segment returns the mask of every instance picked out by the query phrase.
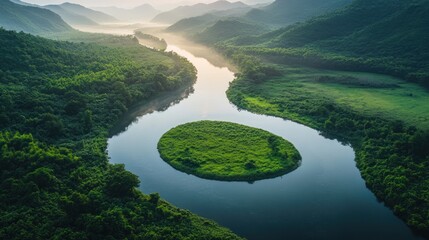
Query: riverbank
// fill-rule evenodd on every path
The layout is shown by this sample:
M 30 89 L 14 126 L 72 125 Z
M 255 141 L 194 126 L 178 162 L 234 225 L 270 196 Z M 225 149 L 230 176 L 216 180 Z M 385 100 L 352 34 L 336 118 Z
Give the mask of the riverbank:
M 162 199 L 155 193 L 147 195 L 137 189 L 140 183 L 139 178 L 125 169 L 123 164 L 112 165 L 108 162 L 107 147 L 107 132 L 135 103 L 153 98 L 161 93 L 195 82 L 195 68 L 185 59 L 173 54 L 154 51 L 139 45 L 134 38 L 105 35 L 94 35 L 98 40 L 100 36 L 103 44 L 58 42 L 22 33 L 0 30 L 0 59 L 1 90 L 0 113 L 1 120 L 0 145 L 1 179 L 0 239 L 7 239 L 103 239 L 107 238 L 118 239 L 132 238 L 157 239 L 200 239 L 221 238 L 242 239 L 229 230 L 220 226 L 214 222 L 173 206 Z M 87 33 L 84 40 L 91 41 Z
M 426 174 L 429 170 L 428 161 L 428 152 L 425 146 L 429 139 L 427 131 L 427 117 L 411 120 L 413 111 L 424 108 L 428 94 L 425 90 L 413 91 L 415 87 L 408 88 L 409 93 L 405 95 L 408 84 L 398 86 L 403 95 L 399 95 L 395 98 L 413 98 L 414 94 L 416 98 L 422 100 L 420 108 L 412 109 L 404 109 L 399 106 L 393 107 L 401 110 L 391 112 L 392 105 L 385 106 L 372 103 L 365 104 L 369 99 L 361 100 L 357 98 L 359 92 L 367 94 L 373 93 L 375 98 L 382 99 L 384 94 L 394 100 L 394 95 L 388 95 L 395 92 L 394 81 L 384 81 L 385 86 L 358 86 L 347 85 L 345 73 L 337 73 L 336 77 L 343 78 L 325 82 L 317 80 L 327 75 L 321 70 L 308 70 L 295 67 L 290 67 L 275 77 L 268 77 L 261 81 L 255 81 L 251 79 L 244 73 L 232 84 L 227 93 L 229 99 L 239 107 L 256 113 L 272 115 L 299 122 L 318 129 L 326 136 L 337 138 L 346 143 L 351 144 L 356 152 L 356 162 L 367 185 L 379 199 L 383 201 L 399 216 L 405 220 L 408 225 L 420 231 L 428 232 L 429 224 L 429 219 L 425 211 L 429 206 L 429 198 L 423 193 L 428 191 L 429 180 Z M 384 101 L 391 104 L 400 100 L 390 101 Z M 349 98 L 344 101 L 344 94 Z M 345 90 L 338 94 L 340 88 Z M 349 94 L 352 90 L 357 94 Z M 425 112 L 417 112 L 424 116 Z M 382 109 L 377 111 L 376 106 Z M 377 82 L 370 79 L 373 84 Z M 409 113 L 401 115 L 404 111 Z

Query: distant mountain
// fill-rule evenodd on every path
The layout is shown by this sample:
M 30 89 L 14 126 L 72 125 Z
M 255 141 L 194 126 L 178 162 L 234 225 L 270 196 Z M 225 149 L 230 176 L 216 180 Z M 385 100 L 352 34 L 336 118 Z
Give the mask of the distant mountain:
M 93 10 L 77 4 L 68 3 L 64 3 L 59 5 L 48 5 L 43 7 L 56 13 L 61 16 L 64 20 L 70 24 L 75 25 L 95 25 L 101 23 L 111 23 L 119 20 L 105 13 Z
M 283 26 L 306 20 L 333 10 L 343 7 L 352 2 L 352 0 L 276 0 L 275 2 L 265 7 L 259 9 L 255 9 L 249 12 L 246 17 L 252 20 L 269 24 L 274 24 Z
M 23 31 L 28 33 L 37 34 L 72 31 L 73 29 L 56 14 L 48 10 L 35 7 L 22 5 L 14 3 L 8 0 L 1 0 L 0 9 L 0 26 L 8 30 Z
M 172 32 L 189 34 L 190 33 L 197 33 L 202 31 L 209 27 L 213 26 L 217 21 L 232 19 L 230 18 L 238 19 L 253 8 L 247 7 L 245 8 L 238 8 L 221 11 L 215 11 L 199 16 L 184 19 L 180 20 L 167 28 L 167 31 Z
M 11 2 L 21 5 L 28 6 L 39 7 L 39 5 L 33 4 L 28 3 L 20 0 L 10 0 Z
M 227 10 L 245 8 L 249 8 L 249 6 L 241 2 L 236 2 L 232 3 L 224 0 L 222 0 L 209 4 L 201 3 L 189 6 L 184 6 L 178 7 L 170 11 L 165 12 L 161 13 L 155 17 L 152 21 L 155 22 L 168 24 L 172 24 L 182 19 L 194 17 L 217 11 L 223 11 Z
M 213 25 L 219 20 L 219 16 L 214 15 L 210 13 L 208 14 L 203 14 L 205 15 L 190 18 L 186 18 L 181 20 L 167 28 L 166 31 L 171 32 L 180 33 L 193 34 L 198 33 L 204 30 L 208 27 Z
M 156 15 L 160 13 L 160 11 L 156 9 L 152 6 L 149 4 L 143 4 L 143 5 L 130 9 L 126 9 L 115 7 L 102 7 L 94 8 L 94 9 L 108 14 L 120 20 L 125 21 L 147 21 L 153 19 Z
M 65 20 L 68 23 L 72 25 L 98 25 L 98 23 L 83 15 L 77 14 L 73 12 L 71 12 L 65 9 L 59 5 L 48 5 L 42 7 L 45 8 L 61 16 L 61 18 Z
M 249 23 L 234 19 L 228 20 L 222 20 L 218 21 L 212 26 L 207 28 L 203 31 L 195 35 L 195 39 L 201 42 L 211 44 L 230 39 L 238 36 L 245 37 L 245 36 L 258 35 L 267 32 L 267 29 L 262 26 L 257 25 L 253 23 Z

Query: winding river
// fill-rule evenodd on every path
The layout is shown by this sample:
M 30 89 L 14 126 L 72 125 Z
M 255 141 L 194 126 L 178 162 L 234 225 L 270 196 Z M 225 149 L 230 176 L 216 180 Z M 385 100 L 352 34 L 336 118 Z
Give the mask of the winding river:
M 228 101 L 225 93 L 235 74 L 221 64 L 228 61 L 217 61 L 216 66 L 203 57 L 198 57 L 176 44 L 169 42 L 168 51 L 173 51 L 188 59 L 198 69 L 198 78 L 193 90 L 169 96 L 162 96 L 135 109 L 125 121 L 125 126 L 133 119 L 130 125 L 109 139 L 108 152 L 112 163 L 124 163 L 127 169 L 141 178 L 141 190 L 146 193 L 159 192 L 161 197 L 175 205 L 216 221 L 240 235 L 250 239 L 420 239 L 369 191 L 355 165 L 353 149 L 337 141 L 325 138 L 317 131 L 299 124 L 274 117 L 259 115 L 238 109 Z M 203 179 L 177 171 L 163 161 L 159 156 L 157 149 L 157 143 L 161 136 L 170 129 L 181 124 L 200 120 L 220 120 L 238 123 L 267 130 L 292 142 L 302 155 L 302 165 L 296 170 L 281 177 L 249 183 L 245 182 L 223 182 Z

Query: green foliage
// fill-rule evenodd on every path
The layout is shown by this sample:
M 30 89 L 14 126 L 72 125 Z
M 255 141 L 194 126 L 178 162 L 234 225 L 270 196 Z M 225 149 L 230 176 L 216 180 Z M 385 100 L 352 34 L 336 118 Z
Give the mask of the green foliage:
M 161 51 L 165 51 L 167 47 L 167 44 L 165 40 L 164 39 L 160 39 L 154 36 L 147 34 L 146 34 L 141 31 L 137 31 L 136 29 L 135 34 L 135 35 L 140 41 L 143 45 L 149 46 Z
M 311 18 L 325 13 L 347 5 L 353 0 L 327 0 L 323 1 L 317 0 L 276 0 L 271 4 L 261 9 L 254 9 L 246 14 L 246 18 L 254 20 L 254 21 L 283 26 L 310 19 Z
M 388 74 L 421 84 L 425 87 L 429 87 L 429 46 L 426 42 L 429 38 L 429 18 L 427 13 L 429 9 L 429 2 L 420 0 L 402 1 L 377 0 L 373 1 L 363 0 L 356 0 L 351 5 L 331 13 L 314 18 L 306 22 L 294 25 L 262 35 L 249 38 L 243 36 L 218 45 L 220 49 L 236 48 L 237 51 L 259 56 L 278 63 L 289 64 L 301 64 L 313 67 L 319 67 L 339 70 L 366 71 Z
M 290 67 L 284 70 L 283 77 L 271 78 L 261 83 L 255 83 L 250 79 L 245 79 L 246 74 L 242 74 L 240 78 L 233 82 L 227 93 L 229 99 L 238 106 L 258 113 L 272 115 L 289 119 L 308 125 L 321 131 L 324 135 L 337 138 L 352 145 L 356 153 L 356 161 L 359 169 L 369 188 L 411 227 L 427 232 L 429 228 L 429 218 L 427 214 L 429 207 L 429 174 L 429 152 L 426 147 L 429 141 L 428 124 L 429 109 L 427 105 L 428 93 L 422 88 L 390 78 L 370 74 L 337 72 L 322 70 L 306 69 Z M 372 85 L 349 84 L 352 81 L 362 79 L 365 84 L 367 78 L 371 78 Z M 410 97 L 409 92 L 415 93 L 416 98 Z M 340 80 L 345 74 L 348 78 Z M 413 119 L 415 113 L 418 117 Z
M 67 149 L 63 148 L 49 147 L 37 141 L 30 135 L 12 134 L 7 132 L 0 134 L 0 162 L 1 166 L 0 183 L 0 239 L 163 239 L 240 239 L 227 230 L 220 228 L 212 222 L 195 216 L 189 212 L 175 208 L 159 199 L 159 194 L 144 195 L 135 189 L 139 183 L 136 176 L 125 170 L 123 165 L 112 165 L 104 164 L 89 168 L 83 159 L 74 155 Z M 110 197 L 113 192 L 115 197 Z
M 176 127 L 164 134 L 158 144 L 158 149 L 162 158 L 176 169 L 204 178 L 231 181 L 252 181 L 280 176 L 297 168 L 301 158 L 298 152 L 291 143 L 266 131 L 233 123 L 210 121 L 201 121 L 186 124 Z
M 198 41 L 209 44 L 213 44 L 222 41 L 230 39 L 239 36 L 243 37 L 252 35 L 256 35 L 261 34 L 267 32 L 267 29 L 260 25 L 253 23 L 249 23 L 242 21 L 233 19 L 229 20 L 220 20 L 216 22 L 211 26 L 207 27 L 204 31 L 196 34 L 193 38 Z
M 125 113 L 132 104 L 149 98 L 161 91 L 171 90 L 194 81 L 195 73 L 194 67 L 178 56 L 170 53 L 160 53 L 129 42 L 129 39 L 124 37 L 124 45 L 103 42 L 106 46 L 90 44 L 59 42 L 44 39 L 21 33 L 17 33 L 0 30 L 0 69 L 3 73 L 0 83 L 0 96 L 4 101 L 0 102 L 0 115 L 4 118 L 3 127 L 9 130 L 31 133 L 39 139 L 49 142 L 64 142 L 70 139 L 81 139 L 84 135 L 96 136 L 103 134 Z
M 145 100 L 161 92 L 192 84 L 195 78 L 195 70 L 191 64 L 174 54 L 157 52 L 140 46 L 129 37 L 110 37 L 106 35 L 74 35 L 78 38 L 84 36 L 90 39 L 100 39 L 103 45 L 52 41 L 22 33 L 0 30 L 0 119 L 0 183 L 0 239 L 194 239 L 240 239 L 236 235 L 213 222 L 196 216 L 188 211 L 178 209 L 165 202 L 155 194 L 148 196 L 135 189 L 140 182 L 136 176 L 125 170 L 123 165 L 110 165 L 107 160 L 107 132 L 132 104 Z

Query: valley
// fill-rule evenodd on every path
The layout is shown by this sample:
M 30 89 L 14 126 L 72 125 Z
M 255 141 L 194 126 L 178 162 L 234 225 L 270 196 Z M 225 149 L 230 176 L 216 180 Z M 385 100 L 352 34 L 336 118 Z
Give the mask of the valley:
M 133 5 L 94 5 L 77 2 L 41 5 L 15 0 L 4 0 L 0 6 L 0 144 L 1 150 L 0 239 L 28 239 L 34 235 L 36 239 L 242 239 L 426 239 L 429 235 L 429 108 L 428 75 L 429 6 L 426 0 L 397 1 L 377 0 L 278 0 L 269 3 L 214 1 L 164 6 L 160 3 Z

